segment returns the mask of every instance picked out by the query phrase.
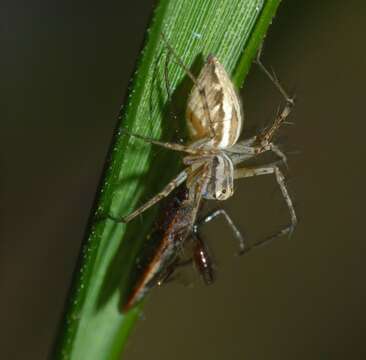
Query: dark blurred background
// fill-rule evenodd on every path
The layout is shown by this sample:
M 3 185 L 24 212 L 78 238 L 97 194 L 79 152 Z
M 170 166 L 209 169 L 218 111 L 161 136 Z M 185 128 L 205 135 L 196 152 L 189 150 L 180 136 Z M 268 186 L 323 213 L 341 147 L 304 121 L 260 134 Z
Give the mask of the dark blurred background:
M 289 186 L 301 221 L 292 239 L 279 239 L 241 258 L 235 257 L 236 245 L 229 228 L 221 219 L 206 227 L 204 233 L 214 251 L 218 264 L 219 277 L 215 286 L 205 287 L 198 281 L 188 288 L 175 283 L 157 290 L 149 297 L 143 314 L 130 339 L 125 356 L 128 360 L 153 359 L 328 359 L 365 359 L 364 337 L 366 329 L 364 265 L 365 241 L 364 227 L 365 171 L 364 167 L 366 118 L 365 111 L 365 1 L 315 0 L 283 1 L 265 43 L 264 62 L 272 66 L 285 86 L 296 91 L 298 102 L 291 118 L 296 124 L 283 130 L 280 142 L 289 153 Z M 0 15 L 1 56 L 0 157 L 1 231 L 0 254 L 0 354 L 2 359 L 45 359 L 54 337 L 103 164 L 127 84 L 133 69 L 153 5 L 149 0 L 106 2 L 84 2 L 3 0 Z M 237 184 L 236 195 L 224 204 L 238 225 L 253 242 L 288 222 L 288 213 L 273 176 L 243 180 Z M 243 93 L 247 128 L 270 122 L 281 99 L 258 69 L 253 66 Z

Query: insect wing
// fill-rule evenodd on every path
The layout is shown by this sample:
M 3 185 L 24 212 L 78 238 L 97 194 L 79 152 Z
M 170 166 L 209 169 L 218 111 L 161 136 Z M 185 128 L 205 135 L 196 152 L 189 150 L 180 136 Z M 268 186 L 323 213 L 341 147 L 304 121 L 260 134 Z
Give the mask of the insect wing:
M 187 237 L 191 234 L 196 212 L 194 208 L 197 204 L 189 198 L 189 190 L 184 185 L 175 190 L 166 200 L 162 206 L 160 214 L 149 237 L 149 247 L 143 263 L 140 267 L 140 273 L 133 285 L 130 293 L 123 305 L 123 311 L 126 312 L 143 298 L 149 290 L 157 285 L 161 284 L 172 275 L 178 262 L 179 252 L 183 247 Z

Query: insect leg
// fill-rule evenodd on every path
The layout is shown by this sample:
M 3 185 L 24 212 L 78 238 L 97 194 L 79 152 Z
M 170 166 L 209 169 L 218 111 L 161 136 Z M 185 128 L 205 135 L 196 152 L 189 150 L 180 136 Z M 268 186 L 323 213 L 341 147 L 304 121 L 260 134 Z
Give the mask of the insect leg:
M 286 203 L 289 210 L 291 219 L 291 223 L 288 227 L 281 231 L 278 235 L 282 235 L 287 234 L 291 235 L 297 223 L 297 218 L 292 201 L 290 197 L 284 181 L 285 180 L 284 176 L 277 165 L 274 163 L 263 167 L 243 168 L 235 169 L 234 176 L 235 179 L 241 178 L 269 174 L 275 174 L 276 179 Z
M 178 270 L 192 264 L 193 263 L 193 259 L 181 260 L 178 258 L 169 266 L 167 270 L 160 278 L 157 283 L 158 286 L 160 286 L 171 282 L 176 280 L 178 278 L 176 272 L 176 270 Z
M 136 210 L 134 211 L 129 215 L 124 217 L 120 220 L 118 221 L 125 223 L 127 223 L 146 210 L 167 196 L 172 191 L 185 181 L 187 177 L 187 173 L 185 170 L 180 173 L 173 180 L 168 183 L 164 189 L 148 201 Z
M 199 235 L 196 228 L 192 233 L 192 237 L 194 241 L 193 254 L 192 259 L 198 271 L 201 275 L 205 284 L 210 286 L 214 282 L 215 278 L 214 264 L 210 256 L 209 251 L 207 245 Z
M 239 243 L 239 253 L 241 253 L 245 251 L 246 247 L 245 241 L 243 236 L 236 226 L 231 218 L 225 210 L 220 208 L 220 209 L 213 210 L 213 211 L 207 214 L 202 218 L 198 220 L 194 227 L 194 233 L 198 233 L 200 227 L 205 224 L 213 220 L 217 217 L 221 215 L 223 216 L 232 230 Z

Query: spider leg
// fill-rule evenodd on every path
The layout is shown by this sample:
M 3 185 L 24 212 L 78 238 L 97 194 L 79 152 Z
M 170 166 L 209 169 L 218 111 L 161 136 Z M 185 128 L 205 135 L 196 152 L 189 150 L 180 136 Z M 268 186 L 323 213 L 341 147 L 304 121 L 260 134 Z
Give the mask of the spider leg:
M 267 151 L 272 151 L 282 159 L 286 164 L 286 158 L 277 146 L 272 143 L 272 140 L 276 132 L 280 127 L 288 116 L 290 115 L 292 104 L 287 103 L 281 112 L 277 114 L 277 115 L 271 127 L 267 130 L 257 136 L 256 141 L 257 145 L 253 145 L 251 151 L 257 155 Z M 251 150 L 246 150 L 249 151 Z
M 268 150 L 272 150 L 278 155 L 280 154 L 271 143 L 274 134 L 278 129 L 285 121 L 290 114 L 292 109 L 295 104 L 295 98 L 289 96 L 274 73 L 269 71 L 262 62 L 261 59 L 263 44 L 259 50 L 257 54 L 256 62 L 260 68 L 264 73 L 270 80 L 283 97 L 285 100 L 286 104 L 282 111 L 278 113 L 272 126 L 265 132 L 258 136 L 257 140 L 261 145 L 263 149 L 259 149 L 259 153 Z M 285 156 L 284 158 L 281 154 L 280 157 L 285 161 Z
M 149 143 L 172 150 L 182 152 L 184 152 L 195 155 L 200 153 L 200 151 L 192 148 L 192 147 L 176 143 L 171 143 L 163 142 L 147 137 L 137 134 L 129 132 L 125 130 L 124 131 L 127 135 L 135 137 L 140 139 L 148 143 Z
M 274 72 L 270 72 L 263 63 L 261 59 L 263 50 L 263 43 L 259 48 L 256 59 L 255 61 L 260 68 L 264 73 L 270 80 L 281 94 L 284 98 L 287 104 L 288 104 L 292 107 L 295 103 L 295 100 L 289 96 L 281 84 L 276 75 Z
M 235 169 L 234 176 L 235 179 L 241 178 L 269 174 L 274 174 L 283 196 L 285 200 L 290 213 L 291 223 L 289 226 L 279 232 L 276 236 L 288 234 L 290 236 L 292 235 L 293 231 L 296 226 L 297 222 L 297 218 L 293 204 L 285 184 L 285 180 L 284 176 L 275 162 L 266 166 L 261 167 L 243 168 Z
M 144 204 L 130 214 L 124 217 L 121 218 L 123 219 L 117 220 L 120 222 L 127 223 L 146 210 L 167 196 L 176 188 L 181 184 L 187 179 L 187 171 L 185 170 L 181 172 L 177 176 L 166 185 L 164 189 L 157 194 Z
M 259 135 L 257 139 L 261 145 L 264 151 L 269 150 L 270 145 L 275 133 L 285 121 L 290 114 L 290 113 L 292 109 L 292 104 L 288 103 L 287 103 L 283 109 L 276 117 L 271 127 L 263 133 Z

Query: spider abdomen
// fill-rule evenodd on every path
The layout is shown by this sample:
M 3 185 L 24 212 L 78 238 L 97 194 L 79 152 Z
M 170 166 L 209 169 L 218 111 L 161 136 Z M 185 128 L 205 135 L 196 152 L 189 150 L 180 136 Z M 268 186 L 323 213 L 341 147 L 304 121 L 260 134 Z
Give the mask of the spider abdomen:
M 190 137 L 192 141 L 207 139 L 210 146 L 217 148 L 226 148 L 235 144 L 239 137 L 242 126 L 242 114 L 240 101 L 232 83 L 225 69 L 215 56 L 210 55 L 202 69 L 193 87 L 188 100 L 186 114 L 187 125 Z

